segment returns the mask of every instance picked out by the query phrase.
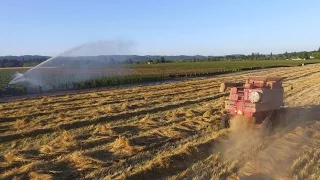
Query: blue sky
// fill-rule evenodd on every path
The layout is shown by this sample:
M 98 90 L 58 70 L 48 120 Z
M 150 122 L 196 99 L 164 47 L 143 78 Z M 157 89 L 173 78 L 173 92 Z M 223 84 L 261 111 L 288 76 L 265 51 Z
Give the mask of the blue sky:
M 255 0 L 171 0 L 66 0 L 0 0 L 0 55 L 14 55 L 35 54 L 52 56 L 66 50 L 84 43 L 101 40 L 128 40 L 134 42 L 136 47 L 132 54 L 187 55 L 197 55 L 251 54 L 251 52 L 270 53 L 278 53 L 286 51 L 315 50 L 320 46 L 320 10 L 320 0 L 269 0 L 265 1 Z

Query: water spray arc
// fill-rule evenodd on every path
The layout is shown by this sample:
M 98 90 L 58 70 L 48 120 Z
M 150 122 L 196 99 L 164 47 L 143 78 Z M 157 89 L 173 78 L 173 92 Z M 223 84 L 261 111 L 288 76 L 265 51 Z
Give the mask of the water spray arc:
M 8 84 L 12 85 L 17 84 L 27 86 L 40 86 L 42 91 L 45 91 L 51 88 L 55 89 L 55 88 L 72 86 L 76 83 L 89 80 L 93 78 L 102 77 L 117 76 L 125 74 L 129 74 L 125 67 L 120 65 L 123 62 L 130 58 L 131 50 L 134 43 L 119 41 L 98 41 L 96 42 L 86 43 L 63 52 L 57 56 L 51 58 L 43 62 L 24 73 L 17 76 Z

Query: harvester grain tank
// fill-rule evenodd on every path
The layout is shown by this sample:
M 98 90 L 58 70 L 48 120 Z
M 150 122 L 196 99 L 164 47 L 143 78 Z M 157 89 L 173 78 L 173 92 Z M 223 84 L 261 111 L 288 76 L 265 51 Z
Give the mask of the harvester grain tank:
M 244 82 L 232 82 L 222 83 L 220 88 L 220 92 L 225 92 L 228 87 L 230 87 L 230 93 L 228 98 L 225 102 L 225 109 L 228 109 L 228 114 L 221 119 L 221 128 L 229 127 L 233 117 L 237 115 L 246 117 L 244 121 L 248 124 L 259 129 L 262 134 L 267 135 L 272 131 L 273 126 L 279 122 L 277 118 L 279 114 L 283 113 L 284 99 L 284 90 L 282 84 L 283 77 L 270 77 L 258 76 L 256 77 L 247 77 Z

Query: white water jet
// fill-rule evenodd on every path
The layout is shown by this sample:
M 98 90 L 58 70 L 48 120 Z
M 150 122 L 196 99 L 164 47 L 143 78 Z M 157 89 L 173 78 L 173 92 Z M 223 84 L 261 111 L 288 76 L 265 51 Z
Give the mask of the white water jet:
M 121 63 L 130 59 L 132 54 L 133 42 L 115 41 L 99 41 L 81 45 L 66 51 L 57 56 L 51 58 L 34 67 L 23 74 L 16 74 L 13 80 L 8 84 L 19 84 L 45 87 L 49 85 L 55 85 L 82 82 L 93 78 L 125 75 L 130 73 Z

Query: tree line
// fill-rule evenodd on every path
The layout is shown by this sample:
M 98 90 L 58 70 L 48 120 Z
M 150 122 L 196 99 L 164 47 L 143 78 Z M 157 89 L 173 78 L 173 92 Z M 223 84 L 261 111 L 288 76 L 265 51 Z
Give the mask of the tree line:
M 155 60 L 149 59 L 138 63 L 150 63 L 154 64 L 170 62 L 193 62 L 214 61 L 225 61 L 246 60 L 286 60 L 299 59 L 303 59 L 305 60 L 313 58 L 314 59 L 320 59 L 320 48 L 316 51 L 317 50 L 313 51 L 306 52 L 308 51 L 294 52 L 287 52 L 279 54 L 273 54 L 272 52 L 269 54 L 251 53 L 253 54 L 247 55 L 240 54 L 236 55 L 216 56 L 208 56 L 204 58 L 200 58 L 194 57 L 192 59 L 176 60 L 175 61 L 164 59 L 164 57 L 161 57 L 161 59 L 153 59 Z
M 85 61 L 90 61 L 94 60 L 103 64 L 107 63 L 108 64 L 135 64 L 145 63 L 152 64 L 166 63 L 181 62 L 196 62 L 207 61 L 244 60 L 274 60 L 297 59 L 309 59 L 313 58 L 316 59 L 320 59 L 320 49 L 313 51 L 291 52 L 287 52 L 279 54 L 272 54 L 274 53 L 266 54 L 254 53 L 247 55 L 240 54 L 236 55 L 216 56 L 198 56 L 200 55 L 192 56 L 146 56 L 130 55 L 106 56 L 95 56 L 81 57 Z M 0 67 L 33 67 L 50 58 L 49 56 L 38 56 L 27 55 L 23 56 L 4 56 L 0 57 Z M 62 58 L 63 64 L 68 64 L 68 60 Z M 69 62 L 75 63 L 73 60 Z M 118 61 L 114 60 L 117 59 Z
M 234 55 L 220 56 L 216 56 L 210 57 L 210 56 L 205 59 L 208 61 L 214 61 L 233 60 L 283 60 L 302 59 L 312 59 L 310 58 L 316 59 L 320 59 L 320 48 L 316 51 L 312 51 L 306 52 L 308 51 L 294 52 L 287 52 L 279 54 L 273 54 L 272 52 L 269 54 L 251 53 L 253 54 L 247 55 Z M 193 59 L 193 61 L 198 61 L 200 60 Z
M 46 60 L 50 58 L 49 56 L 38 56 L 27 55 L 23 56 L 1 56 L 0 59 L 0 67 L 31 67 L 37 65 Z

